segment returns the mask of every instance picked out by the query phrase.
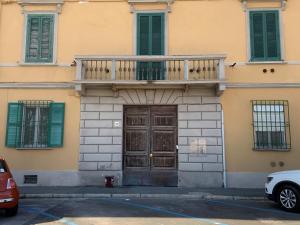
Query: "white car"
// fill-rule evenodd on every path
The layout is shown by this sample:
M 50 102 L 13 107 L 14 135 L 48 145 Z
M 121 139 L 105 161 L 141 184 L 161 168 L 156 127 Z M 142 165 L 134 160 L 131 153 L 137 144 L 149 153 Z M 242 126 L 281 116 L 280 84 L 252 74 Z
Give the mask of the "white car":
M 280 206 L 284 209 L 288 211 L 296 211 L 300 210 L 300 170 L 293 170 L 289 171 L 285 171 L 273 173 L 269 175 L 267 179 L 267 183 L 265 185 L 265 192 L 268 198 L 280 204 Z

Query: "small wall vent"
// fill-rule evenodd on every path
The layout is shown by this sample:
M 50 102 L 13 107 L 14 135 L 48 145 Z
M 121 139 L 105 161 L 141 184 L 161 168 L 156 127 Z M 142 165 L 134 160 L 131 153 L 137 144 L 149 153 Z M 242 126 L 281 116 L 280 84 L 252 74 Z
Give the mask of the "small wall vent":
M 37 184 L 38 176 L 36 175 L 24 175 L 24 184 Z

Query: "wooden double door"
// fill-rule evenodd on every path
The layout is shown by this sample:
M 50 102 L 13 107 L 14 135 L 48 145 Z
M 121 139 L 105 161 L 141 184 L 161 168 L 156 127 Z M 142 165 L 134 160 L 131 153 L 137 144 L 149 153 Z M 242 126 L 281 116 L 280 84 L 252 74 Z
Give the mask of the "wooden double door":
M 126 106 L 124 109 L 124 141 L 123 145 L 124 150 L 123 155 L 123 185 L 134 185 L 157 186 L 177 186 L 177 134 L 177 106 Z

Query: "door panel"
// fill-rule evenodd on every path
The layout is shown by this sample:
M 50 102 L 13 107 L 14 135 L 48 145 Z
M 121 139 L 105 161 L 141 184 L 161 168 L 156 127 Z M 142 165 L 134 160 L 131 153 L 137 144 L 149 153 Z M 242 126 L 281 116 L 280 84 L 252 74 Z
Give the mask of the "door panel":
M 151 150 L 150 148 L 152 158 L 151 165 L 152 169 L 157 169 L 157 168 L 166 170 L 171 169 L 176 169 L 177 161 L 177 151 L 176 147 L 177 143 L 177 108 L 173 106 L 153 106 L 151 109 Z
M 152 167 L 154 168 L 158 168 L 162 169 L 167 168 L 176 168 L 176 161 L 174 157 L 172 156 L 169 157 L 165 156 L 153 156 L 152 161 Z
M 147 107 L 133 108 L 135 107 L 128 107 L 125 112 L 125 126 L 126 128 L 124 132 L 124 141 L 125 139 L 124 148 L 125 146 L 124 153 L 124 162 L 127 168 L 136 168 L 134 167 L 143 168 L 149 168 L 149 161 L 148 157 L 149 153 L 149 123 L 150 125 L 149 118 L 149 111 Z
M 173 130 L 168 131 L 164 130 L 154 130 L 152 133 L 153 140 L 151 152 L 161 152 L 165 153 L 170 152 L 174 153 L 174 148 L 176 148 L 175 139 L 175 135 Z
M 141 185 L 164 186 L 177 186 L 177 151 L 176 147 L 177 143 L 177 106 L 127 106 L 124 109 L 124 173 L 123 185 Z
M 134 155 L 130 156 L 132 155 L 127 155 L 126 157 L 126 161 L 125 161 L 127 169 L 128 168 L 133 168 L 137 167 L 139 168 L 143 167 L 144 168 L 148 167 L 148 156 L 146 155 Z
M 147 142 L 144 140 L 147 140 L 147 131 L 145 130 L 134 129 L 126 131 L 126 151 L 129 152 L 134 152 L 138 151 L 139 152 L 143 151 L 147 151 Z

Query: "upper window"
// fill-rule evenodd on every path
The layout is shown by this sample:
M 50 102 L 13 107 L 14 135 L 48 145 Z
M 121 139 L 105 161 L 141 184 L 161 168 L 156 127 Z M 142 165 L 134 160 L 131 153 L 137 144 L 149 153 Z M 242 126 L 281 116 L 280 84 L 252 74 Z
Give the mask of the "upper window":
M 272 10 L 268 11 L 250 11 L 250 29 L 251 51 L 251 61 L 277 61 L 282 60 L 281 57 L 280 31 L 279 20 L 279 12 L 276 10 Z
M 49 101 L 20 101 L 17 103 L 9 103 L 8 108 L 7 130 L 6 139 L 6 147 L 29 148 L 36 148 L 59 147 L 63 145 L 64 117 L 64 103 L 56 103 Z
M 25 58 L 25 63 L 53 63 L 53 56 L 54 24 L 54 14 L 29 14 L 27 17 L 26 41 Z
M 289 114 L 288 101 L 278 100 L 257 100 L 253 101 L 252 100 L 253 118 L 254 145 L 254 148 L 259 150 L 261 149 L 272 150 L 289 149 L 291 148 Z

